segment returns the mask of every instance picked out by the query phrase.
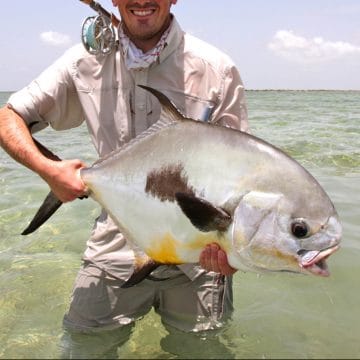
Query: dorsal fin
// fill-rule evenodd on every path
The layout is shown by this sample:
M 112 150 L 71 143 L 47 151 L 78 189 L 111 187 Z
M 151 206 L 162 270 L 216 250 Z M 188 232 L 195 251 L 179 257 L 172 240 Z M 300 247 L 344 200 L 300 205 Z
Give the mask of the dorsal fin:
M 196 121 L 192 119 L 185 117 L 173 103 L 161 92 L 157 90 L 147 86 L 141 85 L 137 85 L 140 87 L 148 91 L 156 97 L 159 101 L 161 105 L 161 112 L 159 120 L 147 129 L 128 142 L 116 149 L 94 162 L 92 166 L 96 166 L 111 158 L 116 154 L 125 150 L 131 147 L 135 144 L 140 140 L 157 132 L 164 128 L 174 125 L 179 122 L 184 120 L 191 121 Z
M 140 87 L 148 91 L 152 94 L 157 98 L 161 105 L 161 111 L 160 120 L 166 120 L 171 122 L 175 122 L 185 120 L 183 119 L 191 120 L 193 119 L 186 118 L 180 111 L 172 101 L 171 102 L 167 96 L 166 96 L 161 92 L 151 87 L 150 87 L 143 85 L 137 85 Z

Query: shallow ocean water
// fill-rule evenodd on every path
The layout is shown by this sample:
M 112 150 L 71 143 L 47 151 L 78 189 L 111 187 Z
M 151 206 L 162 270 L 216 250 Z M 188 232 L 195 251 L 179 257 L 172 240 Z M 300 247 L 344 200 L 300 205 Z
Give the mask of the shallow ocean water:
M 319 181 L 331 197 L 339 213 L 344 229 L 342 248 L 328 260 L 331 276 L 326 278 L 286 274 L 260 275 L 238 272 L 234 278 L 235 310 L 232 319 L 223 332 L 206 336 L 187 336 L 181 333 L 171 338 L 157 315 L 152 311 L 136 324 L 129 341 L 116 351 L 121 358 L 360 358 L 360 209 L 360 91 L 248 91 L 247 96 L 252 133 L 282 148 L 307 168 Z M 63 207 L 35 233 L 26 237 L 19 235 L 40 205 L 48 190 L 46 184 L 33 173 L 17 164 L 0 149 L 0 358 L 58 358 L 61 354 L 62 318 L 67 308 L 72 287 L 94 219 L 99 214 L 99 206 L 91 200 L 74 202 Z M 79 157 L 89 164 L 97 159 L 84 126 L 74 130 L 55 134 L 52 130 L 44 130 L 37 138 L 62 158 Z M 0 93 L 0 105 L 6 102 L 10 93 Z

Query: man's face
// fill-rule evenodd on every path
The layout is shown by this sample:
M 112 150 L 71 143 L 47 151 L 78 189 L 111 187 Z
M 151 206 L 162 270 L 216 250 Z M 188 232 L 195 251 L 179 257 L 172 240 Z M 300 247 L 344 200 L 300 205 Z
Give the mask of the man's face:
M 113 0 L 113 4 L 118 7 L 122 19 L 125 25 L 128 35 L 132 40 L 144 42 L 160 36 L 167 27 L 169 23 L 171 5 L 175 4 L 178 0 Z

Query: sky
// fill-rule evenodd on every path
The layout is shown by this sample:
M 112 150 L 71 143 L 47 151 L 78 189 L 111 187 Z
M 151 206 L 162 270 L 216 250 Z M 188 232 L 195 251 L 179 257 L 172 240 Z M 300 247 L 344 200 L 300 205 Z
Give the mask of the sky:
M 239 70 L 246 89 L 307 89 L 360 90 L 360 0 L 190 0 L 179 0 L 172 10 L 184 30 L 214 45 L 225 52 L 232 58 Z M 39 0 L 2 1 L 2 10 L 0 46 L 0 91 L 15 91 L 25 86 L 43 70 L 53 62 L 68 48 L 80 41 L 81 26 L 84 19 L 95 14 L 92 9 L 78 0 Z M 99 0 L 103 6 L 118 15 L 110 0 Z

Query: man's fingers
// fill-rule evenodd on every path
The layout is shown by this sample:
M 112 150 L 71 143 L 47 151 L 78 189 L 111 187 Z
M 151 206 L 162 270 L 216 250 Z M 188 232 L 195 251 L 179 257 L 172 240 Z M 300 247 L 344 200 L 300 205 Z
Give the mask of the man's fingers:
M 222 250 L 220 249 L 218 252 L 218 265 L 220 270 L 219 272 L 223 275 L 231 275 L 233 274 L 238 270 L 231 267 L 228 262 L 226 253 Z
M 231 267 L 228 262 L 226 253 L 220 248 L 218 244 L 214 243 L 206 246 L 202 252 L 201 252 L 199 260 L 200 264 L 205 270 L 219 273 L 223 275 L 230 275 L 234 274 L 237 270 Z
M 212 270 L 211 269 L 211 250 L 210 246 L 206 246 L 202 252 L 201 252 L 199 261 L 202 268 L 208 271 Z
M 219 264 L 218 263 L 218 253 L 220 248 L 219 247 L 217 244 L 212 244 L 210 245 L 211 253 L 211 259 L 210 257 L 211 265 L 211 270 L 218 273 L 220 272 Z

